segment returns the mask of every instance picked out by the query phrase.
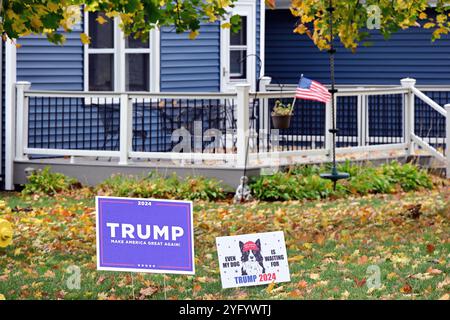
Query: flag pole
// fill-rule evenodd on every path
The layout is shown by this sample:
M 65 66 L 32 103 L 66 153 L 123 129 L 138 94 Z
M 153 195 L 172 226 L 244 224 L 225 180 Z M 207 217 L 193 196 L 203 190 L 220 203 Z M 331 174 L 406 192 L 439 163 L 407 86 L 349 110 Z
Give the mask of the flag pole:
M 292 104 L 291 109 L 291 113 L 292 113 L 297 99 L 295 94 Z M 302 79 L 304 75 L 302 73 L 301 75 L 300 82 L 301 80 Z

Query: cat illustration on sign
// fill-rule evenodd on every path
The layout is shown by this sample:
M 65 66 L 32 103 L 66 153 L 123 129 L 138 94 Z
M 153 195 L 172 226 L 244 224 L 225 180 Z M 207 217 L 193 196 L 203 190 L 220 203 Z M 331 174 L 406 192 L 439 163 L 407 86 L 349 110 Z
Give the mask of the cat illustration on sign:
M 241 240 L 239 243 L 240 248 L 242 256 L 241 255 L 242 267 L 242 275 L 257 275 L 265 273 L 265 268 L 263 262 L 264 259 L 261 253 L 261 247 L 260 238 L 255 242 L 249 241 L 244 244 Z

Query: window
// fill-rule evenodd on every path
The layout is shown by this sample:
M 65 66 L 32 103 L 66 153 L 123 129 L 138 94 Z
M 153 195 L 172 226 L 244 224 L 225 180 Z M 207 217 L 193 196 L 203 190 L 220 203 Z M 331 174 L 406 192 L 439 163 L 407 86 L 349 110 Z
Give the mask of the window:
M 229 47 L 230 51 L 230 79 L 247 79 L 247 53 L 248 49 L 247 44 L 247 16 L 241 16 L 241 27 L 237 33 L 230 32 L 230 43 Z
M 135 39 L 132 35 L 125 38 L 120 28 L 118 19 L 114 20 L 109 19 L 103 13 L 88 13 L 85 20 L 87 31 L 91 39 L 91 43 L 86 46 L 85 63 L 85 69 L 88 75 L 85 79 L 85 89 L 89 91 L 152 91 L 157 92 L 159 89 L 159 34 L 156 30 L 151 32 L 147 40 Z M 100 25 L 97 20 L 100 16 L 108 22 Z

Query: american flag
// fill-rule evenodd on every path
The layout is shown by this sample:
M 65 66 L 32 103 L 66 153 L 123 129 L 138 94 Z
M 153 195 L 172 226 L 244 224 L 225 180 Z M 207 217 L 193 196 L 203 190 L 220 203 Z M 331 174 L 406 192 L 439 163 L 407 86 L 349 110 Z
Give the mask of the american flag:
M 298 86 L 296 90 L 296 98 L 301 99 L 313 100 L 322 102 L 326 103 L 330 101 L 331 95 L 326 87 L 320 83 L 316 81 L 303 77 L 301 77 Z

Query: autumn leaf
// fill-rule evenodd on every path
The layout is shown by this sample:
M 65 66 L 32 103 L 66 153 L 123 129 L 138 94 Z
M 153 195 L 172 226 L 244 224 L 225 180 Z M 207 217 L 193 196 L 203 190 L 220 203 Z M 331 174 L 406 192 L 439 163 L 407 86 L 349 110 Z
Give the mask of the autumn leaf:
M 312 273 L 309 275 L 310 279 L 314 280 L 318 280 L 320 278 L 320 274 L 314 273 Z
M 200 34 L 198 30 L 194 31 L 191 31 L 189 34 L 189 39 L 193 40 L 197 38 L 199 35 Z
M 297 285 L 299 288 L 303 289 L 307 288 L 308 284 L 305 280 L 300 280 Z
M 47 278 L 55 278 L 55 273 L 53 271 L 49 270 L 48 270 L 44 273 L 44 277 Z
M 141 299 L 146 298 L 144 297 L 149 297 L 155 294 L 158 290 L 158 288 L 156 287 L 154 287 L 150 286 L 152 287 L 142 288 L 140 291 Z
M 432 254 L 435 250 L 435 246 L 432 244 L 427 244 L 426 249 L 428 253 Z
M 199 284 L 195 284 L 193 287 L 193 293 L 196 294 L 202 290 L 202 286 Z
M 90 44 L 91 40 L 91 39 L 87 34 L 83 33 L 81 33 L 80 36 L 81 42 L 86 45 L 86 44 Z
M 359 258 L 358 259 L 358 263 L 359 265 L 363 265 L 367 263 L 368 261 L 368 257 L 365 255 L 364 255 Z
M 445 294 L 438 299 L 441 300 L 446 300 L 444 301 L 449 300 L 450 300 L 450 294 L 448 293 Z
M 364 278 L 360 280 L 356 278 L 355 277 L 354 281 L 357 287 L 361 287 L 365 285 L 366 283 L 366 279 Z
M 99 15 L 96 20 L 100 25 L 102 25 L 106 23 L 107 23 L 107 21 L 103 16 Z
M 412 293 L 412 289 L 413 290 L 410 284 L 406 283 L 400 290 L 401 293 L 408 294 Z
M 427 273 L 431 274 L 432 275 L 438 275 L 442 273 L 442 271 L 441 270 L 430 267 L 427 269 Z
M 271 294 L 275 286 L 275 283 L 273 282 L 271 283 L 267 286 L 266 291 L 268 294 Z

